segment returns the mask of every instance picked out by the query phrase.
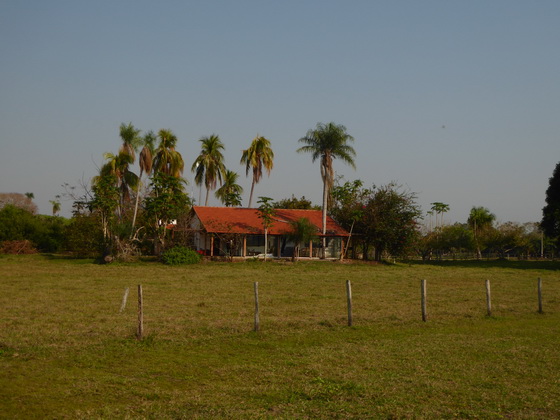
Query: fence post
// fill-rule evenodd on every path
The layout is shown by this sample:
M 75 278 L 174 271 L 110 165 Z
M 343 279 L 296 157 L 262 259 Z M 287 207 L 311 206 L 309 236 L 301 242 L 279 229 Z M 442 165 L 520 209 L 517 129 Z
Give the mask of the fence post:
M 140 340 L 143 338 L 143 298 L 142 285 L 138 285 L 138 324 L 137 335 L 137 339 Z
M 347 280 L 346 283 L 347 300 L 348 318 L 348 326 L 352 326 L 353 324 L 352 309 L 352 295 L 351 284 L 350 280 Z
M 120 309 L 119 313 L 120 312 L 121 314 L 124 310 L 126 306 L 129 292 L 129 288 L 127 287 L 124 292 L 124 293 Z
M 258 286 L 258 282 L 254 282 L 254 286 L 255 306 L 254 327 L 254 331 L 257 332 L 259 331 L 260 327 L 259 305 Z
M 486 291 L 486 296 L 487 312 L 487 316 L 490 317 L 492 316 L 491 303 L 491 294 L 490 281 L 488 280 L 485 281 Z
M 422 280 L 421 281 L 421 299 L 422 317 L 422 321 L 425 322 L 427 321 L 427 298 L 426 300 L 427 295 L 426 290 L 426 280 L 424 279 Z
M 543 313 L 542 294 L 542 280 L 539 276 L 538 281 L 538 312 L 542 314 Z

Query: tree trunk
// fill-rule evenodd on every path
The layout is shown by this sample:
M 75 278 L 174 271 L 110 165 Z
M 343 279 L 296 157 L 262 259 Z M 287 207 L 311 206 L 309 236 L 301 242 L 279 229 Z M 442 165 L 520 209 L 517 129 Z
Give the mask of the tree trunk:
M 249 199 L 248 208 L 251 208 L 252 201 L 254 188 L 255 184 L 255 180 L 253 177 L 253 180 L 251 188 L 250 195 Z
M 327 216 L 328 194 L 328 188 L 327 184 L 328 180 L 327 180 L 326 175 L 323 180 L 323 197 L 322 220 L 322 250 L 321 257 L 322 259 L 326 258 L 326 226 Z

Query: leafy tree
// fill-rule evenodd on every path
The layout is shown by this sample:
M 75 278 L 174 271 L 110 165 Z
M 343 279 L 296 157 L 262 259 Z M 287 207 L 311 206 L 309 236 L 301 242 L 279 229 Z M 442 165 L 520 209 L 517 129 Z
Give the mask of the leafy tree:
M 258 203 L 260 203 L 258 210 L 259 214 L 258 217 L 262 220 L 263 224 L 265 239 L 265 245 L 264 260 L 266 261 L 268 250 L 268 229 L 273 225 L 274 221 L 275 209 L 272 202 L 272 198 L 268 197 L 259 197 Z
M 308 130 L 307 134 L 298 141 L 305 145 L 296 150 L 300 153 L 311 153 L 313 163 L 319 158 L 320 162 L 321 177 L 323 182 L 322 225 L 322 234 L 323 232 L 322 245 L 323 250 L 322 255 L 324 259 L 326 248 L 326 220 L 328 208 L 328 203 L 330 191 L 334 183 L 334 175 L 333 160 L 337 158 L 355 168 L 354 158 L 355 156 L 355 151 L 349 143 L 354 141 L 354 138 L 347 133 L 345 126 L 331 122 L 326 124 L 318 123 L 315 129 Z
M 292 195 L 292 197 L 283 199 L 277 201 L 273 204 L 274 208 L 281 209 L 292 209 L 313 210 L 318 210 L 322 207 L 313 204 L 310 200 L 306 199 L 304 195 L 299 199 Z
M 0 242 L 11 241 L 30 241 L 39 251 L 46 252 L 55 252 L 61 249 L 64 244 L 64 226 L 66 222 L 63 218 L 39 215 L 35 215 L 27 210 L 15 206 L 10 204 L 3 207 L 0 211 Z
M 223 183 L 221 187 L 216 191 L 215 195 L 226 207 L 237 206 L 241 206 L 241 194 L 243 193 L 243 189 L 237 182 L 239 175 L 231 170 L 226 170 Z
M 308 243 L 317 237 L 317 228 L 306 218 L 301 218 L 290 222 L 293 231 L 287 237 L 295 243 L 294 254 L 295 261 L 299 260 L 301 243 L 302 244 Z
M 438 232 L 429 232 L 419 239 L 418 245 L 418 249 L 424 260 L 431 260 L 434 251 L 437 251 L 438 255 L 451 253 L 454 256 L 458 253 L 474 250 L 474 244 L 472 232 L 466 224 L 456 223 L 452 225 L 446 225 L 438 229 Z
M 222 179 L 225 174 L 226 170 L 223 162 L 224 158 L 222 152 L 224 146 L 218 135 L 210 135 L 212 136 L 200 138 L 201 146 L 201 152 L 194 162 L 191 169 L 195 174 L 195 184 L 200 186 L 203 182 L 207 191 L 205 202 L 205 206 L 208 206 L 209 191 L 216 189 L 217 183 L 222 183 Z
M 246 165 L 246 176 L 252 168 L 253 176 L 249 201 L 248 207 L 251 207 L 254 189 L 255 184 L 259 182 L 262 177 L 263 171 L 263 167 L 265 168 L 269 177 L 273 166 L 274 153 L 271 147 L 271 142 L 264 137 L 257 135 L 253 140 L 249 148 L 243 151 L 240 163 Z
M 468 225 L 472 228 L 473 233 L 477 256 L 478 260 L 482 257 L 481 248 L 484 242 L 485 238 L 485 234 L 488 233 L 496 217 L 487 208 L 483 207 L 473 207 L 470 212 L 468 220 Z
M 151 223 L 151 229 L 155 235 L 156 243 L 156 254 L 160 250 L 165 248 L 167 232 L 167 228 L 173 220 L 177 220 L 181 216 L 189 211 L 191 202 L 188 196 L 184 191 L 185 180 L 162 172 L 158 172 L 152 176 L 151 191 L 151 195 L 145 199 L 145 211 L 147 216 Z
M 183 172 L 184 166 L 184 162 L 181 154 L 176 150 L 177 138 L 171 130 L 165 129 L 161 129 L 158 134 L 160 141 L 158 146 L 153 153 L 153 164 L 152 168 L 153 172 L 157 173 L 159 172 L 179 178 Z
M 556 241 L 560 240 L 560 161 L 554 169 L 552 177 L 549 180 L 549 185 L 546 191 L 546 205 L 542 210 L 543 216 L 540 224 L 541 228 L 546 236 Z
M 104 250 L 104 240 L 102 232 L 99 228 L 100 223 L 99 214 L 86 214 L 80 213 L 73 216 L 66 227 L 64 233 L 66 240 L 66 248 L 73 254 L 80 257 L 98 257 Z
M 104 240 L 107 246 L 111 243 L 115 222 L 115 212 L 119 205 L 120 195 L 117 185 L 117 177 L 110 173 L 97 176 L 92 187 L 93 199 L 89 204 L 91 211 L 99 216 Z
M 334 220 L 347 230 L 351 234 L 347 246 L 352 239 L 354 254 L 358 243 L 358 238 L 364 238 L 365 228 L 364 210 L 368 201 L 371 199 L 373 189 L 364 188 L 362 180 L 346 181 L 341 186 L 340 182 L 343 178 L 339 177 L 332 189 L 331 195 L 332 201 L 332 206 L 330 213 Z
M 373 190 L 364 209 L 364 241 L 365 245 L 364 258 L 367 258 L 369 245 L 374 247 L 374 257 L 376 261 L 382 261 L 383 255 L 387 252 L 393 255 L 404 255 L 412 246 L 419 235 L 417 219 L 421 216 L 421 210 L 415 201 L 416 197 L 414 193 L 402 191 L 396 184 L 392 183 Z

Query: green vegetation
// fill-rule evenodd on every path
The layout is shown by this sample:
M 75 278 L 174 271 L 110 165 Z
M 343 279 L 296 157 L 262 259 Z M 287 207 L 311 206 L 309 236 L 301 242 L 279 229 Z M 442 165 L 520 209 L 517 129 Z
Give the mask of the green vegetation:
M 146 261 L 128 264 L 95 265 L 91 261 L 39 255 L 0 255 L 0 366 L 0 418 L 500 418 L 560 418 L 560 384 L 558 380 L 560 319 L 560 262 L 454 262 L 381 265 L 322 262 L 278 263 L 219 263 L 172 267 Z M 145 340 L 136 341 L 136 286 L 143 284 Z M 253 281 L 259 281 L 261 333 L 253 332 Z M 354 327 L 346 327 L 345 280 L 352 280 Z M 428 281 L 428 323 L 421 322 L 419 288 L 422 277 Z M 484 279 L 492 280 L 493 317 L 486 317 Z M 537 314 L 536 278 L 543 278 L 544 314 Z M 131 290 L 125 311 L 119 312 L 125 287 Z
M 195 251 L 189 248 L 184 247 L 180 246 L 176 246 L 167 250 L 162 253 L 161 258 L 164 264 L 171 265 L 177 265 L 196 264 L 200 262 L 202 257 Z

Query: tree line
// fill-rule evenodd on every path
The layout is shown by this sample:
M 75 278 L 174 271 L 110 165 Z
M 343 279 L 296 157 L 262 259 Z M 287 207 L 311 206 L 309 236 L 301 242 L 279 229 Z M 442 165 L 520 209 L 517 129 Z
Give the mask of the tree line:
M 219 136 L 214 134 L 199 139 L 200 151 L 190 167 L 195 185 L 200 188 L 198 201 L 187 193 L 183 157 L 177 150 L 178 137 L 169 129 L 143 133 L 130 123 L 119 127 L 120 146 L 117 153 L 104 153 L 104 162 L 95 177 L 78 188 L 65 184 L 65 196 L 73 201 L 72 219 L 66 220 L 56 217 L 60 209 L 60 195 L 53 202 L 53 225 L 59 237 L 48 246 L 35 238 L 32 242 L 45 252 L 63 248 L 81 255 L 103 254 L 125 259 L 139 254 L 158 254 L 170 247 L 189 244 L 188 217 L 193 203 L 202 203 L 202 187 L 205 191 L 205 206 L 212 191 L 224 206 L 241 206 L 243 189 L 238 183 L 239 175 L 225 165 L 223 153 L 225 147 Z M 326 218 L 328 214 L 350 233 L 352 240 L 344 250 L 349 257 L 379 260 L 389 257 L 418 256 L 429 259 L 472 254 L 478 258 L 491 251 L 501 258 L 510 255 L 541 256 L 547 250 L 555 252 L 557 239 L 560 235 L 560 168 L 556 168 L 547 191 L 547 206 L 544 210 L 541 224 L 495 223 L 495 216 L 485 207 L 473 207 L 466 222 L 446 225 L 442 217 L 450 206 L 441 202 L 432 203 L 432 208 L 424 215 L 416 201 L 416 195 L 396 184 L 365 187 L 361 180 L 347 181 L 340 177 L 335 179 L 333 161 L 338 160 L 355 169 L 354 138 L 347 133 L 346 127 L 332 123 L 319 123 L 299 140 L 297 152 L 311 155 L 312 162 L 318 161 L 323 185 L 322 204 L 317 207 L 304 198 L 287 198 L 271 203 L 268 197 L 259 197 L 275 208 L 321 208 L 322 215 L 322 242 L 325 250 Z M 266 172 L 269 176 L 275 164 L 271 141 L 258 134 L 241 154 L 239 163 L 245 167 L 246 176 L 252 176 L 248 207 L 252 206 L 255 187 Z M 14 220 L 27 220 L 19 231 L 7 228 L 8 221 L 0 225 L 0 241 L 30 239 L 29 217 L 15 214 L 21 210 L 33 215 L 36 211 L 30 194 L 16 196 L 0 195 L 0 222 L 5 213 Z M 302 236 L 296 231 L 306 226 L 305 221 L 298 221 L 294 226 L 294 239 Z M 177 227 L 171 232 L 167 227 L 171 224 Z M 138 171 L 132 169 L 137 163 Z

